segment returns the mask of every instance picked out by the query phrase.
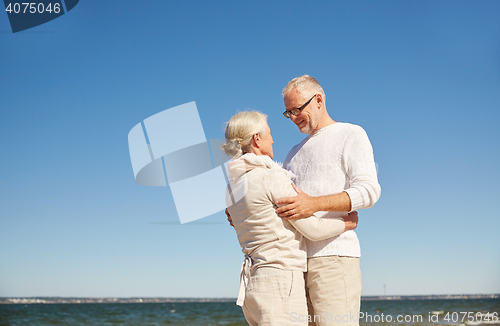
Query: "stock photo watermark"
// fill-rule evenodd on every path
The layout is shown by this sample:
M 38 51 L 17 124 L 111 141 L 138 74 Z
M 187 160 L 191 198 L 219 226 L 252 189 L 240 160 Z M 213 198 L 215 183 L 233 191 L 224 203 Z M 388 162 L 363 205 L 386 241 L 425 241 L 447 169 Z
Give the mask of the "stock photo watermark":
M 325 312 L 321 314 L 313 315 L 302 315 L 294 312 L 290 313 L 290 322 L 317 322 L 356 323 L 360 322 L 373 323 L 422 323 L 426 322 L 431 323 L 445 322 L 450 323 L 500 323 L 498 312 L 451 312 L 437 311 L 435 312 L 430 312 L 426 315 L 419 314 L 395 315 L 381 313 L 379 314 L 371 314 L 367 312 L 360 312 L 356 314 L 349 313 L 349 315 L 335 315 L 331 313 Z
M 13 34 L 22 31 L 44 24 L 61 16 L 67 13 L 75 7 L 79 2 L 79 0 L 50 0 L 30 2 L 4 0 L 5 10 L 9 19 L 9 20 Z
M 145 119 L 134 126 L 128 135 L 128 141 L 130 157 L 135 178 L 138 183 L 147 186 L 170 187 L 177 213 L 182 224 L 198 220 L 223 210 L 227 207 L 224 196 L 227 185 L 227 173 L 224 165 L 230 158 L 222 151 L 220 145 L 226 141 L 222 139 L 206 139 L 203 128 L 195 102 L 190 102 L 163 111 Z M 193 205 L 193 198 L 197 200 Z

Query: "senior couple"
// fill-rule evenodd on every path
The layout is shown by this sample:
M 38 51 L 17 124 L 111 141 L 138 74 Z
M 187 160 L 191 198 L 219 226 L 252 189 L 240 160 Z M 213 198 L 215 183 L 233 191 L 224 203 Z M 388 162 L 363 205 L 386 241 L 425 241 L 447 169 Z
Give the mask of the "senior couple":
M 226 143 L 222 145 L 223 150 L 234 159 L 228 163 L 229 183 L 226 198 L 228 219 L 234 227 L 245 257 L 240 278 L 240 291 L 237 303 L 242 307 L 247 322 L 251 325 L 357 325 L 361 293 L 360 248 L 355 231 L 358 220 L 356 210 L 370 207 L 378 200 L 380 193 L 371 144 L 364 130 L 359 126 L 334 121 L 328 114 L 325 104 L 325 94 L 319 83 L 312 77 L 305 75 L 291 80 L 282 92 L 286 109 L 284 113 L 307 137 L 290 151 L 282 167 L 273 161 L 273 141 L 266 115 L 253 111 L 240 112 L 231 118 L 225 129 Z

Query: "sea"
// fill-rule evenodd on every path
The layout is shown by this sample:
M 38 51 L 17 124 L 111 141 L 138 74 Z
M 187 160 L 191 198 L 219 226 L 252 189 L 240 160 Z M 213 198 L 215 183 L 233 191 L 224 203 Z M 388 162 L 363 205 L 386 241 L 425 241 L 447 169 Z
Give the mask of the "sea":
M 197 326 L 224 325 L 240 326 L 247 325 L 240 307 L 233 302 L 171 302 L 169 303 L 117 303 L 43 304 L 0 304 L 0 325 L 21 326 L 69 325 L 74 326 L 92 325 L 99 326 L 123 325 L 158 326 L 162 325 Z M 419 300 L 363 300 L 361 304 L 360 325 L 434 325 L 500 325 L 500 299 L 444 299 L 434 300 L 421 299 Z M 322 315 L 316 318 L 335 318 L 332 316 Z M 291 320 L 299 320 L 300 316 L 290 316 Z

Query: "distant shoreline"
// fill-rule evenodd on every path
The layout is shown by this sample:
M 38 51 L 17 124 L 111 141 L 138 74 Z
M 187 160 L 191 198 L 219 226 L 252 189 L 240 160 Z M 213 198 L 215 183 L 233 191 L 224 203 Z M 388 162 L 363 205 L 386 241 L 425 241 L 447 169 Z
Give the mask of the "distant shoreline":
M 71 304 L 122 303 L 187 303 L 230 302 L 235 302 L 237 298 L 178 298 L 152 297 L 134 297 L 126 298 L 104 297 L 95 298 L 93 297 L 0 297 L 0 304 Z M 376 301 L 399 300 L 441 300 L 464 299 L 500 299 L 500 294 L 462 294 L 460 295 L 441 295 L 389 296 L 363 296 L 361 301 Z

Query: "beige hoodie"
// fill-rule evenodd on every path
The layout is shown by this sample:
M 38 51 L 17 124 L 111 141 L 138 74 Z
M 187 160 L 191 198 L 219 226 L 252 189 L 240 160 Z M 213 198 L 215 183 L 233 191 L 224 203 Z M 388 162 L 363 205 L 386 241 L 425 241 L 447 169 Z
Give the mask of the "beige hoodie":
M 226 195 L 226 202 L 243 252 L 251 265 L 250 272 L 259 267 L 272 267 L 287 270 L 297 270 L 306 271 L 306 250 L 303 235 L 314 241 L 330 238 L 339 235 L 344 232 L 345 224 L 342 218 L 324 219 L 313 216 L 304 219 L 286 220 L 279 217 L 275 211 L 277 207 L 276 202 L 278 198 L 297 196 L 296 192 L 291 186 L 293 174 L 281 168 L 279 164 L 273 161 L 267 156 L 258 156 L 252 153 L 248 153 L 228 163 L 228 169 L 230 181 Z

